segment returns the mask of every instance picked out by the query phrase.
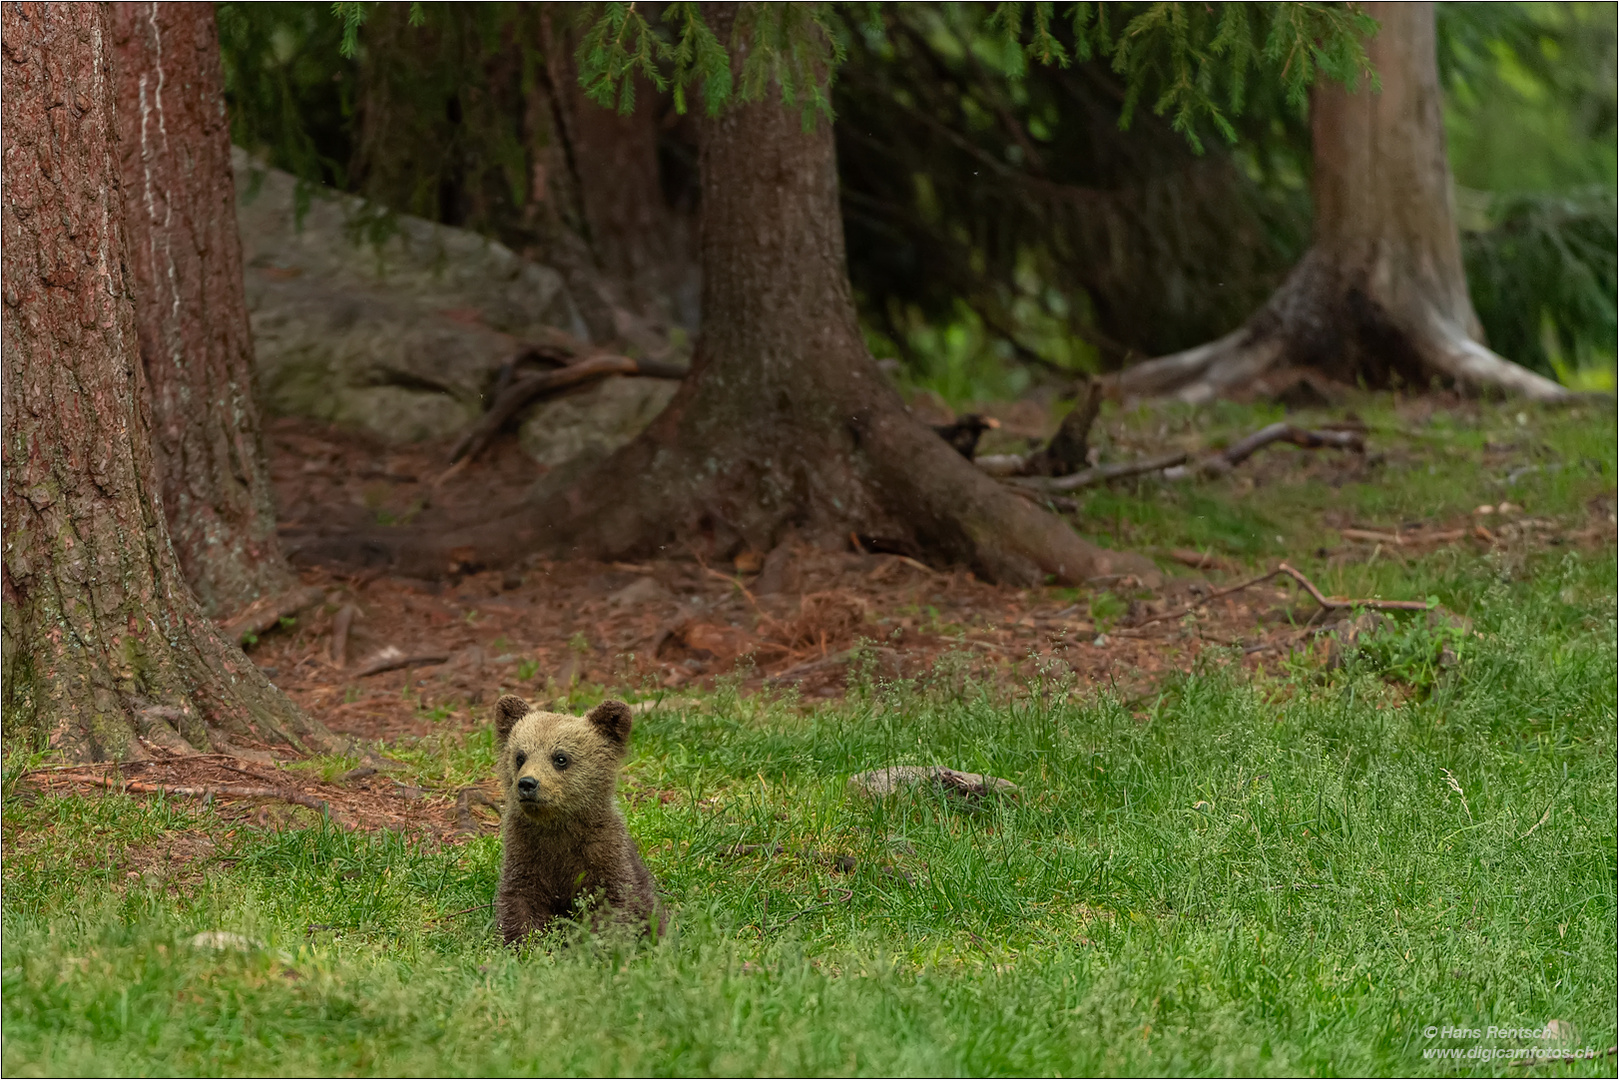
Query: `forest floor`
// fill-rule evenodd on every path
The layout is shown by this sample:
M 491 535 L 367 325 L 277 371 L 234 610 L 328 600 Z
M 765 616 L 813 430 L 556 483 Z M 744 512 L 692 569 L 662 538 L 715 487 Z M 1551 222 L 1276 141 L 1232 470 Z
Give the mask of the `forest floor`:
M 83 770 L 8 750 L 4 785 L 4 1071 L 658 1073 L 1454 1072 L 1423 1051 L 1611 1047 L 1615 1040 L 1615 423 L 1610 405 L 1562 408 L 1381 396 L 1287 419 L 1363 426 L 1366 453 L 1271 447 L 1216 481 L 1126 481 L 1077 495 L 1076 526 L 1099 543 L 1157 554 L 1166 583 L 1009 589 L 891 555 L 801 547 L 715 559 L 692 550 L 648 564 L 550 562 L 432 582 L 305 568 L 327 601 L 261 636 L 248 652 L 294 700 L 357 743 L 353 756 L 284 761 L 207 758 Z M 506 952 L 493 943 L 487 906 L 498 865 L 489 705 L 504 691 L 573 711 L 616 695 L 638 710 L 623 792 L 630 823 L 678 917 L 669 941 Z M 312 424 L 280 420 L 268 432 L 281 515 L 290 539 L 311 523 L 438 527 L 520 498 L 535 474 L 510 441 L 447 477 L 444 446 L 387 449 Z M 1098 426 L 1104 461 L 1217 448 L 1282 416 L 1278 408 L 1110 410 Z M 1020 797 L 980 806 L 922 790 L 875 804 L 845 791 L 852 772 L 911 761 L 985 772 L 1019 783 Z M 1400 616 L 1345 647 L 1343 621 L 1286 576 L 1215 596 L 1286 561 L 1330 596 L 1436 601 L 1443 617 Z M 1049 430 L 1050 417 L 1027 403 L 983 407 L 1004 421 L 984 451 L 1017 450 Z M 1427 1026 L 1546 1028 L 1552 1035 L 1440 1039 Z M 1465 1066 L 1516 1075 L 1512 1060 L 1475 1055 Z M 1558 1068 L 1614 1076 L 1613 1056 Z

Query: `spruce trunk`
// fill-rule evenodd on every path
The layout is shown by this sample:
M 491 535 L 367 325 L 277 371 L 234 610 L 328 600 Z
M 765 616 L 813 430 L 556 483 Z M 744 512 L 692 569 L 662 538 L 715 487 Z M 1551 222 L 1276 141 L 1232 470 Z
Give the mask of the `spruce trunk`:
M 1060 519 L 986 476 L 911 415 L 870 356 L 859 329 L 846 266 L 832 126 L 824 117 L 806 130 L 800 111 L 768 99 L 734 106 L 700 124 L 702 329 L 692 369 L 672 402 L 644 433 L 579 481 L 541 502 L 484 526 L 395 549 L 399 569 L 438 575 L 467 562 L 498 563 L 534 552 L 628 558 L 693 547 L 719 559 L 745 547 L 765 551 L 790 530 L 826 545 L 849 547 L 851 534 L 873 538 L 878 546 L 966 566 L 991 580 L 1030 585 L 1049 577 L 1069 583 L 1134 575 L 1145 581 L 1157 578 L 1149 559 L 1088 544 Z M 728 38 L 732 5 L 713 5 L 708 20 L 723 41 Z
M 3 377 L 3 684 L 7 729 L 75 760 L 134 759 L 163 751 L 234 750 L 253 741 L 310 750 L 334 745 L 329 733 L 285 698 L 207 618 L 182 576 L 164 521 L 126 258 L 110 18 L 101 4 L 6 4 L 0 11 L 6 62 L 0 68 L 4 129 L 5 194 L 0 199 Z
M 1278 367 L 1308 368 L 1342 383 L 1425 388 L 1437 382 L 1475 392 L 1496 390 L 1548 401 L 1568 396 L 1558 384 L 1494 354 L 1481 343 L 1482 332 L 1470 302 L 1453 212 L 1436 53 L 1434 10 L 1432 3 L 1367 3 L 1364 8 L 1381 26 L 1366 50 L 1380 78 L 1381 88 L 1318 83 L 1312 98 L 1314 237 L 1312 247 L 1263 309 L 1238 330 L 1210 344 L 1140 364 L 1118 376 L 1119 390 L 1128 395 L 1169 394 L 1192 403 L 1251 391 Z
M 212 4 L 202 3 L 114 4 L 111 9 L 128 253 L 141 360 L 151 401 L 153 446 L 169 530 L 182 570 L 205 610 L 219 618 L 296 585 L 277 540 L 272 495 L 253 392 L 253 353 L 244 289 L 220 54 Z

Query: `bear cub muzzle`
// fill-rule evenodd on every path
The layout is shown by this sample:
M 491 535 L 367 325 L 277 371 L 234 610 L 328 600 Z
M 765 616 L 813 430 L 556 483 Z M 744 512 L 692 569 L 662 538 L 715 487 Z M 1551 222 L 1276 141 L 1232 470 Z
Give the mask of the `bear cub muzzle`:
M 504 695 L 494 706 L 499 749 L 499 772 L 505 798 L 502 815 L 503 861 L 495 907 L 504 941 L 513 945 L 559 918 L 584 917 L 596 929 L 619 925 L 645 932 L 664 929 L 667 919 L 657 902 L 654 883 L 627 828 L 616 798 L 616 788 L 632 725 L 632 714 L 624 702 L 608 700 L 583 717 L 535 709 L 515 695 Z

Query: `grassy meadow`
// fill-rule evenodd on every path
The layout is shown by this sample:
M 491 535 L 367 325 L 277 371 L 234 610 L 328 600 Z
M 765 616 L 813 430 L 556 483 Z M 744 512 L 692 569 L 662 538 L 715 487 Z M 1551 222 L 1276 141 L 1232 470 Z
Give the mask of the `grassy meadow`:
M 1304 654 L 1254 670 L 1236 651 L 1210 651 L 1145 694 L 1081 690 L 1059 669 L 1017 684 L 979 684 L 948 676 L 897 683 L 857 678 L 846 699 L 818 703 L 721 687 L 652 708 L 639 718 L 622 794 L 631 827 L 675 913 L 670 934 L 656 944 L 559 936 L 516 953 L 498 945 L 488 910 L 501 857 L 497 836 L 445 847 L 325 824 L 264 828 L 227 820 L 193 799 L 37 796 L 21 777 L 47 758 L 9 746 L 2 797 L 4 1074 L 750 1075 L 755 1074 L 1526 1074 L 1480 1052 L 1557 1044 L 1606 1052 L 1616 1038 L 1616 566 L 1611 548 L 1538 541 L 1331 560 L 1330 511 L 1382 524 L 1448 520 L 1508 500 L 1570 534 L 1589 526 L 1593 498 L 1613 502 L 1615 429 L 1611 402 L 1553 411 L 1477 404 L 1416 418 L 1384 401 L 1361 411 L 1384 465 L 1337 487 L 1305 474 L 1320 459 L 1283 447 L 1299 470 L 1187 485 L 1127 484 L 1083 498 L 1084 530 L 1124 547 L 1209 547 L 1258 566 L 1285 556 L 1332 593 L 1436 598 L 1472 622 L 1453 666 L 1435 666 L 1439 634 L 1411 620 L 1335 670 Z M 1014 780 L 1022 796 L 973 806 L 925 790 L 877 803 L 848 794 L 851 773 L 899 762 L 937 763 Z M 491 773 L 495 746 L 487 726 L 446 727 L 435 738 L 384 747 L 424 789 L 450 790 Z M 1212 443 L 1280 414 L 1224 405 L 1202 412 L 1109 414 L 1117 438 L 1194 435 Z M 1531 1072 L 1614 1076 L 1614 1056 Z M 1541 1029 L 1556 1019 L 1557 1033 L 1453 1036 L 1442 1029 Z M 652 698 L 629 687 L 579 687 L 575 706 L 606 693 Z M 150 857 L 178 844 L 195 856 L 184 865 Z M 191 944 L 207 930 L 236 935 L 215 949 Z

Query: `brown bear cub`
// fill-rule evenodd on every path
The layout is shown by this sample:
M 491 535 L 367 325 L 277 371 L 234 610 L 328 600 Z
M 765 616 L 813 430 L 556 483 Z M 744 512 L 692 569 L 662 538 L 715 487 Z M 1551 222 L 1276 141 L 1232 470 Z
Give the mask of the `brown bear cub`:
M 645 932 L 655 924 L 661 934 L 665 921 L 656 900 L 653 879 L 642 861 L 616 801 L 616 785 L 632 727 L 632 714 L 624 702 L 607 700 L 582 717 L 538 710 L 515 695 L 504 695 L 495 705 L 496 728 L 500 744 L 499 772 L 504 794 L 502 818 L 503 864 L 495 905 L 505 943 L 514 944 L 557 919 L 588 914 L 596 927 L 619 924 Z

